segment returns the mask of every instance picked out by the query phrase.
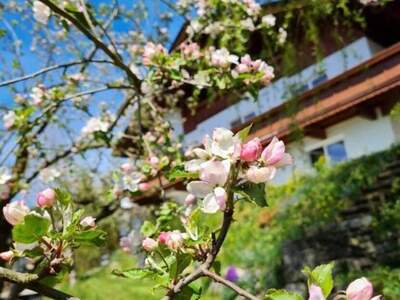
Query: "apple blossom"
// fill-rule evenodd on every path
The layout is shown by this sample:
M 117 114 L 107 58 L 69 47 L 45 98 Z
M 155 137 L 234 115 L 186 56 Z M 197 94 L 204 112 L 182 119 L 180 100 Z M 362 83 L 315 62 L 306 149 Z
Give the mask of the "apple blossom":
M 51 13 L 50 8 L 46 5 L 39 1 L 34 1 L 33 4 L 33 12 L 35 20 L 45 25 L 47 24 L 49 18 Z
M 325 298 L 323 294 L 322 289 L 318 286 L 314 284 L 312 284 L 309 288 L 309 299 L 307 300 L 325 300 Z
M 247 170 L 246 175 L 246 179 L 251 182 L 258 184 L 259 183 L 264 183 L 273 179 L 276 173 L 276 168 L 274 167 L 262 167 L 252 166 Z
M 49 188 L 46 189 L 42 191 L 43 192 L 38 193 L 36 201 L 38 207 L 45 208 L 49 208 L 53 206 L 55 202 L 56 198 L 56 193 L 53 189 Z
M 211 214 L 215 213 L 219 210 L 224 211 L 226 207 L 227 195 L 226 191 L 222 187 L 218 187 L 213 190 L 213 193 L 211 193 L 207 194 L 203 201 L 201 209 L 203 212 Z
M 94 118 L 90 118 L 86 124 L 82 129 L 81 132 L 83 136 L 87 136 L 95 132 L 107 132 L 108 128 L 110 127 L 110 123 L 107 121 L 99 119 L 101 118 L 92 117 Z
M 176 230 L 175 231 L 169 232 L 168 237 L 165 243 L 167 247 L 171 249 L 171 250 L 175 250 L 175 251 L 182 247 L 183 245 L 184 240 L 183 235 L 180 231 Z
M 15 201 L 17 202 L 12 202 L 3 207 L 3 214 L 8 223 L 9 223 L 14 226 L 20 223 L 24 220 L 24 218 L 30 211 L 23 201 Z
M 161 244 L 166 244 L 167 241 L 169 237 L 169 232 L 162 232 L 159 234 L 158 241 Z
M 263 151 L 261 155 L 263 161 L 268 165 L 275 165 L 285 159 L 288 160 L 288 157 L 285 158 L 285 146 L 283 142 L 284 141 L 279 140 L 278 138 L 274 137 L 269 144 Z
M 167 51 L 161 44 L 157 44 L 157 45 L 151 42 L 149 42 L 145 45 L 143 53 L 143 64 L 147 66 L 151 65 L 154 58 L 155 57 L 161 54 L 165 54 L 168 52 Z
M 186 197 L 184 201 L 184 203 L 188 206 L 193 205 L 195 203 L 196 199 L 196 198 L 193 194 L 189 193 Z
M 373 293 L 373 287 L 370 281 L 364 277 L 362 277 L 350 283 L 346 290 L 346 295 L 348 300 L 371 300 Z
M 11 259 L 12 259 L 14 255 L 13 251 L 9 250 L 10 251 L 5 251 L 0 253 L 0 259 L 7 262 L 11 261 Z
M 123 182 L 123 188 L 130 191 L 135 192 L 139 189 L 139 184 L 143 178 L 143 174 L 139 172 L 132 172 L 131 174 L 123 176 L 122 180 Z
M 44 86 L 40 84 L 40 85 L 37 86 L 32 88 L 32 93 L 29 95 L 31 96 L 33 105 L 38 106 L 40 106 L 43 102 L 45 99 L 46 95 L 46 91 Z M 38 0 L 37 2 L 39 2 Z
M 128 162 L 124 163 L 123 163 L 120 168 L 121 168 L 122 172 L 127 175 L 133 172 L 135 168 L 133 164 Z
M 40 180 L 41 180 L 46 183 L 49 183 L 55 180 L 59 177 L 61 176 L 61 172 L 58 169 L 54 168 L 45 168 L 40 171 L 39 176 Z
M 261 142 L 259 138 L 255 138 L 242 145 L 241 150 L 240 159 L 248 162 L 252 162 L 256 160 L 260 157 L 262 150 L 262 146 Z
M 142 182 L 144 183 L 139 183 L 138 188 L 141 192 L 145 192 L 151 189 L 151 187 L 152 187 L 150 183 L 146 182 Z
M 6 130 L 10 130 L 15 124 L 16 119 L 16 115 L 14 111 L 10 110 L 3 116 L 3 121 L 4 127 Z
M 246 18 L 248 19 L 242 20 L 240 23 L 242 27 L 250 31 L 254 31 L 256 29 L 252 19 L 250 18 Z
M 149 159 L 150 164 L 154 167 L 158 167 L 159 161 L 160 161 L 158 157 L 154 156 L 151 156 Z
M 211 50 L 211 63 L 216 66 L 218 67 L 225 68 L 229 67 L 232 63 L 237 65 L 238 61 L 238 57 L 235 55 L 231 55 L 227 49 L 225 48 L 221 48 L 223 49 Z
M 243 0 L 243 1 L 247 8 L 247 13 L 252 16 L 254 15 L 258 15 L 260 13 L 261 9 L 261 8 L 260 4 L 259 4 L 253 0 Z
M 9 169 L 5 167 L 1 167 L 0 170 L 0 185 L 2 185 L 8 183 L 12 178 L 12 177 L 11 173 Z
M 215 185 L 219 185 L 223 186 L 226 182 L 227 181 L 230 170 L 230 163 L 228 160 L 220 161 L 214 161 L 213 160 L 202 163 L 200 167 L 200 178 L 201 180 Z
M 263 16 L 261 22 L 262 20 L 262 23 L 268 27 L 274 27 L 276 23 L 276 18 L 275 16 L 271 14 L 266 14 L 268 15 Z
M 96 225 L 95 220 L 96 222 L 96 218 L 95 218 L 91 216 L 86 216 L 88 217 L 83 218 L 80 223 L 81 226 L 86 227 L 94 228 Z
M 193 59 L 197 59 L 201 57 L 201 54 L 199 45 L 196 43 L 190 42 L 192 43 L 184 43 L 180 45 L 180 49 L 183 55 L 189 58 Z
M 282 27 L 280 27 L 278 31 L 278 44 L 284 44 L 287 38 L 287 31 Z
M 234 161 L 240 157 L 241 145 L 240 139 L 233 134 L 230 130 L 223 128 L 216 128 L 213 132 L 213 136 L 210 144 L 211 144 L 210 148 L 213 155 L 221 157 L 221 158 L 230 159 Z
M 158 245 L 157 241 L 151 238 L 147 237 L 142 241 L 142 246 L 146 251 L 151 252 L 155 250 L 158 246 Z

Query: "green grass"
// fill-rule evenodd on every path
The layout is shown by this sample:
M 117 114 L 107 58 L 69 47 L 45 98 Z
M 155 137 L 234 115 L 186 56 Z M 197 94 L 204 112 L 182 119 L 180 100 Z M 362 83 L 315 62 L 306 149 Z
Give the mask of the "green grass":
M 143 280 L 138 281 L 136 280 L 121 278 L 111 274 L 112 270 L 117 269 L 125 269 L 135 267 L 135 262 L 133 257 L 121 252 L 116 252 L 113 256 L 110 264 L 92 271 L 84 277 L 79 277 L 75 285 L 63 284 L 58 288 L 68 293 L 83 300 L 100 300 L 111 299 L 116 300 L 137 299 L 156 300 L 162 298 L 162 290 L 153 291 L 151 282 Z
M 73 286 L 67 283 L 60 284 L 57 288 L 74 296 L 83 300 L 125 300 L 129 299 L 134 300 L 160 300 L 166 291 L 158 287 L 157 291 L 153 289 L 154 284 L 148 280 L 135 280 L 118 277 L 112 274 L 112 270 L 117 269 L 127 269 L 136 267 L 136 263 L 134 257 L 126 254 L 120 251 L 118 251 L 112 256 L 110 264 L 104 267 L 100 267 L 95 270 L 90 271 L 83 276 L 79 275 L 76 282 Z M 202 300 L 213 300 L 222 299 L 217 295 L 209 293 L 201 297 Z

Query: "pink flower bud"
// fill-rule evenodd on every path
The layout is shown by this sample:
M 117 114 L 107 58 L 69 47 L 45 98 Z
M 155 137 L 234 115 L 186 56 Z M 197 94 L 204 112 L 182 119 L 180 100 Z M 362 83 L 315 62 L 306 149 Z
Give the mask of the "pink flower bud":
M 48 188 L 43 191 L 39 193 L 38 192 L 36 203 L 37 201 L 37 206 L 39 206 L 41 208 L 49 208 L 53 206 L 55 202 L 56 198 L 56 194 L 54 190 L 50 188 Z
M 362 277 L 350 283 L 346 290 L 346 293 L 348 300 L 369 300 L 372 298 L 373 292 L 373 287 L 371 283 L 366 278 Z
M 196 198 L 193 194 L 189 193 L 186 197 L 184 201 L 187 206 L 193 205 L 195 203 L 196 199 Z
M 135 168 L 134 167 L 131 163 L 128 162 L 123 164 L 122 163 L 121 168 L 122 172 L 127 175 L 133 172 Z
M 149 160 L 150 163 L 153 167 L 157 167 L 159 163 L 159 158 L 155 156 L 151 156 Z
M 142 247 L 143 247 L 145 251 L 151 252 L 155 250 L 158 246 L 158 245 L 157 241 L 151 238 L 147 237 L 142 241 Z
M 10 251 L 1 252 L 0 255 L 0 259 L 5 261 L 7 262 L 11 261 L 11 260 L 13 257 L 14 256 L 13 251 L 10 250 Z
M 274 137 L 270 143 L 264 150 L 261 155 L 262 158 L 264 162 L 268 165 L 274 165 L 280 162 L 285 156 L 285 146 L 283 142 Z
M 158 242 L 161 244 L 166 244 L 167 241 L 169 237 L 169 232 L 161 232 L 158 238 Z
M 252 166 L 247 170 L 246 175 L 246 179 L 251 182 L 258 184 L 259 183 L 264 183 L 268 181 L 273 179 L 276 173 L 276 168 L 274 167 L 263 167 L 259 168 L 255 166 Z
M 80 225 L 84 227 L 88 227 L 93 228 L 96 226 L 95 222 L 96 218 L 89 216 L 85 217 L 85 218 L 81 220 Z
M 29 212 L 30 211 L 23 201 L 18 201 L 10 203 L 3 207 L 3 212 L 4 216 L 8 223 L 12 225 L 16 225 L 20 223 L 24 220 L 24 218 Z
M 260 138 L 254 138 L 254 139 L 250 141 L 243 145 L 242 146 L 240 157 L 240 159 L 248 162 L 252 162 L 256 160 L 260 157 L 262 150 L 262 145 L 259 139 Z
M 138 188 L 141 192 L 145 192 L 151 189 L 151 187 L 152 187 L 150 183 L 146 182 L 142 183 L 141 182 L 138 186 Z
M 166 242 L 166 246 L 172 250 L 177 250 L 183 246 L 183 237 L 181 232 L 177 231 L 171 231 L 173 232 L 169 232 L 168 238 Z
M 325 300 L 325 298 L 321 289 L 319 286 L 312 284 L 309 289 L 309 299 L 307 300 Z

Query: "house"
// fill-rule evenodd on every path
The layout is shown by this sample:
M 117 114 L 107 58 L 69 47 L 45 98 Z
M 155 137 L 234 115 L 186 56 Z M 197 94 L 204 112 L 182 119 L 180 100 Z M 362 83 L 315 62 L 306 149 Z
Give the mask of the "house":
M 200 103 L 194 114 L 182 103 L 179 111 L 170 117 L 177 134 L 184 134 L 184 147 L 196 146 L 200 144 L 203 136 L 211 133 L 215 127 L 224 127 L 237 131 L 253 123 L 250 137 L 259 137 L 265 145 L 274 135 L 285 141 L 289 152 L 294 156 L 295 164 L 279 172 L 274 183 L 283 183 L 295 172 L 312 172 L 314 163 L 323 155 L 331 165 L 386 149 L 400 141 L 400 120 L 391 115 L 391 111 L 400 98 L 400 1 L 393 1 L 382 7 L 368 7 L 364 9 L 365 26 L 355 25 L 351 28 L 338 24 L 333 25 L 328 21 L 321 21 L 322 34 L 319 38 L 322 56 L 317 60 L 311 53 L 310 44 L 304 41 L 304 32 L 300 31 L 294 38 L 296 43 L 297 66 L 284 74 L 277 58 L 277 64 L 273 64 L 277 71 L 277 77 L 270 85 L 260 90 L 257 100 L 244 97 L 239 99 L 221 98 L 211 103 L 207 101 Z M 249 54 L 257 56 L 262 48 L 258 36 L 253 36 L 249 44 Z M 277 2 L 263 6 L 264 12 L 279 14 L 282 9 Z M 185 29 L 183 27 L 172 46 L 173 52 L 185 38 Z M 141 203 L 152 203 L 160 201 L 157 196 L 136 198 Z M 183 185 L 164 182 L 164 188 L 175 190 L 184 189 Z M 126 149 L 134 146 L 123 140 L 120 147 Z M 340 35 L 341 43 L 336 43 L 333 31 Z
M 305 45 L 300 45 L 299 58 L 303 63 L 294 73 L 279 77 L 271 84 L 260 91 L 257 101 L 247 98 L 239 99 L 235 101 L 221 99 L 211 104 L 200 104 L 193 116 L 184 106 L 180 118 L 181 126 L 177 126 L 177 131 L 184 134 L 186 147 L 200 144 L 203 136 L 212 132 L 213 128 L 224 127 L 237 131 L 253 123 L 251 137 L 260 137 L 265 144 L 275 135 L 286 142 L 290 153 L 294 156 L 296 163 L 278 174 L 276 183 L 285 182 L 294 171 L 306 172 L 313 170 L 313 165 L 321 156 L 325 156 L 328 162 L 333 164 L 383 150 L 400 141 L 400 120 L 389 113 L 400 98 L 400 3 L 395 1 L 380 9 L 374 7 L 365 9 L 366 28 L 355 28 L 351 34 L 344 37 L 345 45 L 334 44 L 330 36 L 321 36 L 321 45 L 325 56 L 317 62 L 308 53 Z M 183 38 L 178 35 L 178 41 Z

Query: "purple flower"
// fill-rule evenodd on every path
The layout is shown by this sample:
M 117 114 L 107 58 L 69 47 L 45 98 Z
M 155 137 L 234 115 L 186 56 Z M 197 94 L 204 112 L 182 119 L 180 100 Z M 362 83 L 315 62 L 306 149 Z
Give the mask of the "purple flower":
M 225 276 L 226 279 L 232 282 L 237 282 L 239 280 L 239 276 L 237 268 L 233 266 L 230 266 L 227 270 Z

